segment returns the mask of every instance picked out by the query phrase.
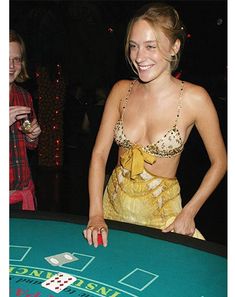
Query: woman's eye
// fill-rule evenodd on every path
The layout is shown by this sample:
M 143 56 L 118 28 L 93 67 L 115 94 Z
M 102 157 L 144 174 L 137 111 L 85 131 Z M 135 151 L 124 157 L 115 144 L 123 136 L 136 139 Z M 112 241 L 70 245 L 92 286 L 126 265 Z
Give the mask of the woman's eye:
M 156 47 L 157 46 L 149 45 L 146 47 L 149 49 L 155 49 Z
M 137 45 L 131 44 L 129 44 L 129 48 L 135 48 L 136 46 Z

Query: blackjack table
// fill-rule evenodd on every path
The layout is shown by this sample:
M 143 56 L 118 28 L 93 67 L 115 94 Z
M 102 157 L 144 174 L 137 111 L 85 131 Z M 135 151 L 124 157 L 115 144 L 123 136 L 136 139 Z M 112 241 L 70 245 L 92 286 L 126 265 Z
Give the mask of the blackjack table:
M 83 236 L 82 232 L 86 225 L 87 218 L 78 216 L 47 212 L 11 211 L 10 222 L 10 297 L 16 296 L 29 297 L 53 297 L 57 296 L 86 297 L 186 297 L 227 297 L 227 265 L 226 246 L 173 233 L 163 233 L 159 230 L 136 225 L 112 221 L 107 221 L 109 228 L 109 240 L 107 248 L 100 245 L 96 248 L 89 245 Z M 57 293 L 41 285 L 59 273 L 63 273 L 75 277 L 76 281 Z M 53 265 L 46 260 L 50 256 L 68 252 L 78 260 L 60 265 Z

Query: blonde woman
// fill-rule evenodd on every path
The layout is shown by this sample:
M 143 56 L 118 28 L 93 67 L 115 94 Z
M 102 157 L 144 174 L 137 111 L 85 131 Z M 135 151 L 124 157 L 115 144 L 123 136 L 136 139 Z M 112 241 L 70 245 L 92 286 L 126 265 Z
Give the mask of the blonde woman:
M 124 80 L 117 82 L 113 87 L 107 100 L 101 124 L 92 155 L 89 174 L 89 190 L 90 200 L 89 221 L 87 227 L 84 231 L 84 235 L 90 245 L 98 246 L 97 237 L 101 232 L 104 246 L 108 244 L 108 227 L 104 219 L 109 219 L 157 228 L 165 232 L 174 232 L 203 239 L 203 235 L 195 228 L 195 216 L 217 186 L 226 172 L 226 153 L 215 108 L 209 95 L 202 87 L 175 78 L 172 74 L 178 65 L 185 38 L 185 29 L 176 10 L 167 4 L 150 4 L 140 9 L 130 22 L 127 30 L 126 45 L 126 57 L 134 71 L 138 75 L 138 79 L 132 81 Z M 177 170 L 185 143 L 195 125 L 203 141 L 211 163 L 199 187 L 186 205 L 182 209 L 180 193 L 180 186 L 176 177 Z M 104 191 L 105 168 L 113 138 L 119 146 L 118 162 Z

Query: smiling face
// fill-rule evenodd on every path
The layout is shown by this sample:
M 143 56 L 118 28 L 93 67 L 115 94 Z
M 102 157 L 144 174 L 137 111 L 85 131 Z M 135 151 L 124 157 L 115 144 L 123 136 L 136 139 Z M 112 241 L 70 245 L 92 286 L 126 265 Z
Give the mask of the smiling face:
M 171 55 L 174 54 L 172 45 L 162 30 L 154 30 L 152 26 L 146 21 L 141 19 L 135 22 L 130 33 L 129 46 L 129 51 L 130 59 L 133 65 L 138 73 L 140 79 L 144 82 L 148 82 L 153 80 L 161 75 L 167 74 L 171 73 L 170 65 Z
M 21 48 L 18 42 L 10 42 L 9 49 L 9 81 L 10 85 L 14 82 L 19 75 L 21 71 L 22 67 L 21 58 L 22 60 L 22 55 Z

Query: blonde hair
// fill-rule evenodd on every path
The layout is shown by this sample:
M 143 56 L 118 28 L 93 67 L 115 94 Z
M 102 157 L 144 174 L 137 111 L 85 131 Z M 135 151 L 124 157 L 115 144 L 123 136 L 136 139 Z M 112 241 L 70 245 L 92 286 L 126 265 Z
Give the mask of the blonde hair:
M 184 45 L 186 37 L 186 32 L 185 27 L 180 19 L 177 11 L 171 6 L 167 4 L 159 3 L 151 3 L 146 5 L 139 9 L 129 23 L 127 29 L 125 47 L 125 56 L 132 69 L 136 73 L 135 69 L 133 67 L 129 54 L 130 53 L 129 48 L 129 44 L 131 32 L 134 25 L 138 20 L 145 20 L 154 30 L 161 29 L 173 46 L 177 39 L 180 40 L 180 48 L 178 52 L 171 56 L 171 60 L 167 56 L 166 58 L 170 63 L 171 72 L 175 71 L 178 67 L 181 55 Z
M 13 30 L 10 30 L 10 38 L 9 42 L 16 42 L 20 45 L 22 58 L 21 67 L 21 71 L 17 78 L 16 79 L 17 82 L 22 82 L 26 81 L 29 77 L 26 67 L 26 51 L 24 42 L 20 35 Z

